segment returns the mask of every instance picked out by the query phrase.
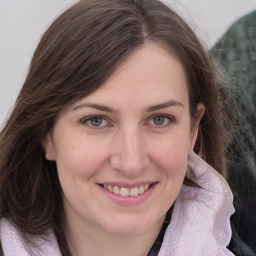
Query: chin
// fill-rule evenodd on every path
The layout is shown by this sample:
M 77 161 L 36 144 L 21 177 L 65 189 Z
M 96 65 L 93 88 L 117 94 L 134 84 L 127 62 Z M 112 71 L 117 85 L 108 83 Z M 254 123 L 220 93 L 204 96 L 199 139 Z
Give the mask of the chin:
M 121 226 L 109 228 L 107 231 L 111 234 L 115 236 L 123 236 L 127 237 L 132 236 L 136 236 L 145 233 L 148 229 L 149 228 L 134 226 L 127 226 L 121 225 Z
M 148 220 L 144 217 L 140 219 L 137 215 L 135 218 L 129 218 L 129 216 L 124 216 L 122 217 L 113 219 L 113 223 L 109 223 L 109 224 L 104 226 L 104 229 L 109 233 L 120 236 L 136 236 L 144 233 L 152 229 L 157 228 L 162 226 L 162 223 L 164 219 L 164 217 L 159 219 L 155 221 L 151 220 L 146 221 Z

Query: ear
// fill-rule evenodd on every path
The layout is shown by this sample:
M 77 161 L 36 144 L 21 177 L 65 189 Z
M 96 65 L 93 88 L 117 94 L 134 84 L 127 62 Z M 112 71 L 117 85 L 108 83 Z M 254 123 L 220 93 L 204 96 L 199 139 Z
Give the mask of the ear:
M 193 150 L 196 140 L 198 134 L 199 126 L 200 121 L 203 116 L 205 111 L 205 107 L 202 103 L 198 103 L 195 115 L 194 120 L 192 120 L 192 123 L 190 137 L 190 143 L 189 152 L 191 152 Z
M 42 145 L 45 151 L 45 157 L 46 159 L 51 161 L 55 161 L 55 154 L 54 145 L 52 137 L 52 134 L 49 132 L 48 132 L 42 141 Z

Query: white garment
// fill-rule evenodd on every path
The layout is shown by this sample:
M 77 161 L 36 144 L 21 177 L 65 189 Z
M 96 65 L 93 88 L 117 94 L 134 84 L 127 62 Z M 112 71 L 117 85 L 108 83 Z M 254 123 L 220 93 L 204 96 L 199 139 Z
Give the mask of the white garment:
M 197 155 L 192 152 L 189 156 L 188 170 L 186 176 L 198 184 L 200 188 L 183 185 L 174 206 L 171 222 L 166 230 L 162 246 L 158 256 L 229 256 L 234 255 L 225 247 L 229 244 L 231 237 L 231 231 L 229 219 L 234 210 L 232 203 L 233 197 L 230 188 L 224 179 L 219 174 Z M 48 256 L 61 256 L 60 250 L 54 234 L 50 231 L 46 241 L 42 239 L 34 237 L 32 239 L 38 246 L 41 252 L 35 251 L 29 254 L 28 248 L 20 235 L 14 227 L 5 219 L 1 219 L 0 224 L 2 245 L 5 256 L 37 256 L 41 255 Z
M 171 222 L 166 231 L 161 249 L 158 256 L 229 256 L 234 254 L 226 248 L 231 239 L 230 216 L 234 213 L 233 200 L 233 196 L 227 183 L 222 176 L 198 156 L 193 152 L 189 154 L 189 162 L 186 177 L 198 184 L 201 188 L 187 186 L 183 185 L 181 190 L 178 196 L 173 210 Z

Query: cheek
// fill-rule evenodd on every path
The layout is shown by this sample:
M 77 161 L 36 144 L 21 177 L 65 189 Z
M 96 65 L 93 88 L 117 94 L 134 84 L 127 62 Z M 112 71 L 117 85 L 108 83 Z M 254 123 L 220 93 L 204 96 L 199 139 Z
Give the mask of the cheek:
M 167 142 L 159 144 L 157 147 L 153 147 L 156 149 L 152 154 L 152 157 L 154 154 L 154 160 L 155 164 L 159 167 L 163 175 L 165 184 L 166 184 L 166 189 L 168 190 L 167 194 L 175 197 L 179 191 L 183 183 L 184 178 L 186 173 L 188 160 L 188 140 L 183 139 L 179 140 L 174 139 Z
M 190 142 L 188 137 L 187 139 L 186 136 L 178 136 L 174 136 L 159 143 L 157 145 L 155 144 L 151 147 L 154 151 L 152 153 L 156 161 L 159 161 L 168 166 L 168 165 L 173 166 L 178 165 L 176 166 L 182 165 L 186 166 L 187 164 L 188 155 L 190 146 Z
M 158 169 L 161 174 L 162 180 L 161 178 L 159 198 L 162 200 L 158 200 L 158 209 L 161 209 L 161 214 L 165 214 L 174 203 L 179 193 L 182 186 L 187 169 L 188 157 L 187 147 L 178 143 L 169 143 L 161 146 L 159 146 L 158 150 L 154 152 L 155 159 L 155 163 L 157 164 Z
M 71 204 L 75 208 L 80 207 L 81 200 L 84 200 L 85 195 L 92 197 L 93 195 L 91 194 L 94 183 L 98 173 L 101 169 L 105 162 L 107 158 L 106 152 L 109 150 L 103 148 L 103 145 L 93 143 L 83 142 L 82 140 L 78 141 L 73 139 L 71 143 L 62 143 L 61 147 L 59 144 L 56 160 L 58 174 L 60 183 L 63 191 L 63 195 L 66 203 Z
M 57 167 L 59 175 L 63 174 L 67 175 L 83 177 L 89 177 L 93 175 L 97 171 L 107 158 L 107 154 L 108 150 L 106 148 L 104 151 L 104 145 L 97 143 L 90 143 L 90 141 L 76 140 L 71 138 L 68 143 L 63 143 L 57 148 L 59 149 L 57 153 L 56 158 Z

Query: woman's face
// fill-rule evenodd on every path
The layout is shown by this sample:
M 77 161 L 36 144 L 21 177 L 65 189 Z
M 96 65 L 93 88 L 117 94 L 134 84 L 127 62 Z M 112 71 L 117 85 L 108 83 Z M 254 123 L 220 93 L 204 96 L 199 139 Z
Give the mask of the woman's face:
M 174 202 L 181 188 L 186 171 L 188 154 L 193 148 L 197 133 L 197 126 L 191 127 L 188 93 L 184 71 L 180 62 L 176 56 L 155 44 L 149 43 L 135 51 L 120 65 L 112 76 L 103 84 L 101 88 L 61 112 L 57 119 L 52 131 L 45 138 L 43 144 L 47 155 L 47 159 L 56 161 L 59 178 L 63 193 L 64 206 L 68 225 L 89 232 L 99 231 L 117 235 L 137 235 L 160 228 L 166 213 Z M 197 124 L 203 113 L 203 107 L 199 104 L 198 109 Z

